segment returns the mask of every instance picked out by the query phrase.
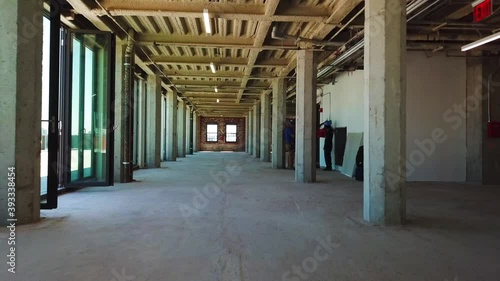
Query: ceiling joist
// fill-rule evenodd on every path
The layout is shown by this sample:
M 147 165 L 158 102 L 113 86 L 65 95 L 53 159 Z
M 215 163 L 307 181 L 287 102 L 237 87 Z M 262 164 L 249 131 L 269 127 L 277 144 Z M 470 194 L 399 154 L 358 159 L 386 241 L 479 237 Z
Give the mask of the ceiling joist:
M 202 4 L 195 2 L 172 1 L 168 2 L 158 1 L 142 0 L 139 6 L 136 0 L 101 0 L 100 2 L 105 10 L 99 7 L 92 10 L 94 14 L 101 16 L 108 13 L 114 16 L 154 16 L 184 18 L 201 18 L 204 7 L 208 9 L 211 17 L 229 20 L 261 21 L 280 22 L 322 22 L 326 20 L 328 16 L 328 11 L 321 7 L 301 5 L 297 7 L 292 5 L 285 7 L 279 13 L 267 14 L 269 4 L 249 4 L 210 2 L 206 2 Z

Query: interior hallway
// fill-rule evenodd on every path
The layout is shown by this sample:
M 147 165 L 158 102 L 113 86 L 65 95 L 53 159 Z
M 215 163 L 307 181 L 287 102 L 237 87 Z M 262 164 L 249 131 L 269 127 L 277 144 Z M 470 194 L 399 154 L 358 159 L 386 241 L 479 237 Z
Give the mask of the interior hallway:
M 294 172 L 290 170 L 272 170 L 269 163 L 263 163 L 243 153 L 199 153 L 171 162 L 161 163 L 167 168 L 140 170 L 135 173 L 136 183 L 117 184 L 113 187 L 88 188 L 61 196 L 58 210 L 42 211 L 43 222 L 17 227 L 18 262 L 17 275 L 7 275 L 7 270 L 0 271 L 0 280 L 45 281 L 119 281 L 132 280 L 167 281 L 248 280 L 264 281 L 285 280 L 381 280 L 498 281 L 500 254 L 500 189 L 469 185 L 411 184 L 408 189 L 408 211 L 410 224 L 400 227 L 368 227 L 362 221 L 362 184 L 337 173 L 318 171 L 318 184 L 299 184 L 294 182 Z M 221 172 L 222 167 L 229 167 L 234 173 L 230 178 L 222 177 L 222 190 L 197 214 L 184 218 L 179 209 L 180 203 L 193 208 L 194 188 L 202 190 L 205 184 L 217 182 L 210 174 Z M 334 245 L 327 251 L 320 252 L 325 261 L 314 260 L 316 247 L 329 237 Z M 293 265 L 300 265 L 300 274 L 293 273 Z M 3 227 L 0 233 L 2 241 L 8 237 Z M 0 244 L 1 252 L 6 253 L 6 244 Z

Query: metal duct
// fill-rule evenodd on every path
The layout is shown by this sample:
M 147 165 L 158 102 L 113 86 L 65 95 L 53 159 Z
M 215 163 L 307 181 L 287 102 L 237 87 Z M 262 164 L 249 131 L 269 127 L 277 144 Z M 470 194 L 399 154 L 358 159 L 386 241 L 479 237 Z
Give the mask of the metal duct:
M 121 135 L 123 144 L 121 150 L 122 156 L 120 183 L 133 182 L 132 171 L 132 166 L 133 164 L 132 159 L 133 144 L 132 142 L 133 138 L 132 134 L 133 114 L 133 101 L 132 96 L 133 87 L 132 85 L 133 81 L 132 76 L 133 72 L 132 67 L 133 62 L 134 38 L 134 30 L 130 29 L 128 33 L 128 41 L 124 56 L 123 69 L 123 99 L 122 112 L 123 116 L 122 129 L 122 135 Z
M 363 37 L 360 41 L 337 57 L 330 65 L 324 68 L 318 72 L 317 77 L 319 80 L 329 75 L 335 71 L 335 67 L 342 63 L 352 55 L 363 48 L 365 41 Z M 421 7 L 426 4 L 428 0 L 416 0 L 408 5 L 406 10 L 408 15 Z M 440 1 L 435 1 L 430 5 L 425 8 L 424 7 L 424 11 L 439 2 Z M 422 12 L 417 13 L 413 18 L 407 19 L 407 23 L 409 21 Z M 345 46 L 349 43 L 344 44 L 341 48 L 346 48 Z M 338 51 L 342 52 L 344 50 L 339 49 Z M 357 36 L 353 37 L 354 38 Z

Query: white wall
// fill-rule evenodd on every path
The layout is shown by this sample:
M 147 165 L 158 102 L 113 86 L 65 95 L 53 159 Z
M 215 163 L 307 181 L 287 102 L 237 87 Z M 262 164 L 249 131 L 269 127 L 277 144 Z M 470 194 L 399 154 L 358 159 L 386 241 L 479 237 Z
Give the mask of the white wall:
M 449 115 L 456 105 L 464 103 L 466 96 L 466 60 L 462 58 L 455 58 L 447 57 L 443 54 L 438 55 L 434 54 L 430 59 L 422 52 L 409 52 L 407 58 L 407 163 L 416 167 L 413 172 L 410 166 L 407 170 L 407 181 L 451 181 L 462 182 L 466 180 L 466 142 L 465 119 L 461 126 L 453 127 L 454 121 L 450 122 L 453 115 Z M 434 130 L 441 133 L 447 141 L 441 142 L 431 141 Z M 417 145 L 426 139 L 427 148 Z M 423 155 L 425 156 L 422 165 L 419 157 Z
M 347 133 L 364 132 L 364 115 L 363 111 L 364 93 L 364 75 L 362 70 L 347 73 L 343 73 L 337 76 L 335 84 L 331 84 L 323 87 L 323 96 L 321 99 L 321 106 L 324 110 L 320 115 L 320 120 L 323 121 L 330 119 L 333 127 L 347 127 Z M 326 166 L 324 159 L 323 150 L 324 138 L 320 138 L 320 166 Z M 334 154 L 332 151 L 332 157 L 334 162 Z
M 323 94 L 321 106 L 323 107 L 323 113 L 321 113 L 321 120 L 324 121 L 330 118 L 333 122 L 333 127 L 347 127 L 348 133 L 353 132 L 364 132 L 364 126 L 363 104 L 364 100 L 364 75 L 362 70 L 347 73 L 343 73 L 337 76 L 335 85 L 328 85 L 323 87 Z
M 448 111 L 454 109 L 454 105 L 463 103 L 466 96 L 466 62 L 464 58 L 449 58 L 442 54 L 434 54 L 429 58 L 422 52 L 408 52 L 407 59 L 407 154 L 409 158 L 408 181 L 465 181 L 466 149 L 464 119 L 461 126 L 452 126 L 458 123 L 456 113 Z M 349 73 L 343 73 L 337 76 L 335 84 L 324 86 L 321 102 L 322 109 L 321 120 L 331 119 L 336 127 L 347 127 L 347 133 L 364 131 L 364 72 L 359 70 Z M 446 142 L 438 143 L 434 141 L 435 149 L 429 141 L 425 141 L 427 150 L 421 145 L 422 141 L 432 139 L 433 130 L 441 135 L 439 140 L 446 138 Z M 324 158 L 321 152 L 321 165 L 324 166 Z M 321 148 L 324 143 L 321 139 Z

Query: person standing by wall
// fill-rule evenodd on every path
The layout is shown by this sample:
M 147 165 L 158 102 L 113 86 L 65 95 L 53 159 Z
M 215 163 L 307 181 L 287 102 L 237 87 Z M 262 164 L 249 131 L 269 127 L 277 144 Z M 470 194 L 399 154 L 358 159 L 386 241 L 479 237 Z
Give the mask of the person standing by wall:
M 285 129 L 285 145 L 287 160 L 287 168 L 290 169 L 294 169 L 295 146 L 295 124 L 294 120 L 290 120 L 287 122 L 287 126 Z
M 332 159 L 331 155 L 333 147 L 333 139 L 334 131 L 332 127 L 331 126 L 331 121 L 328 120 L 324 122 L 319 127 L 324 126 L 323 130 L 324 132 L 325 140 L 323 150 L 324 150 L 324 154 L 326 166 L 323 170 L 326 171 L 332 171 Z

